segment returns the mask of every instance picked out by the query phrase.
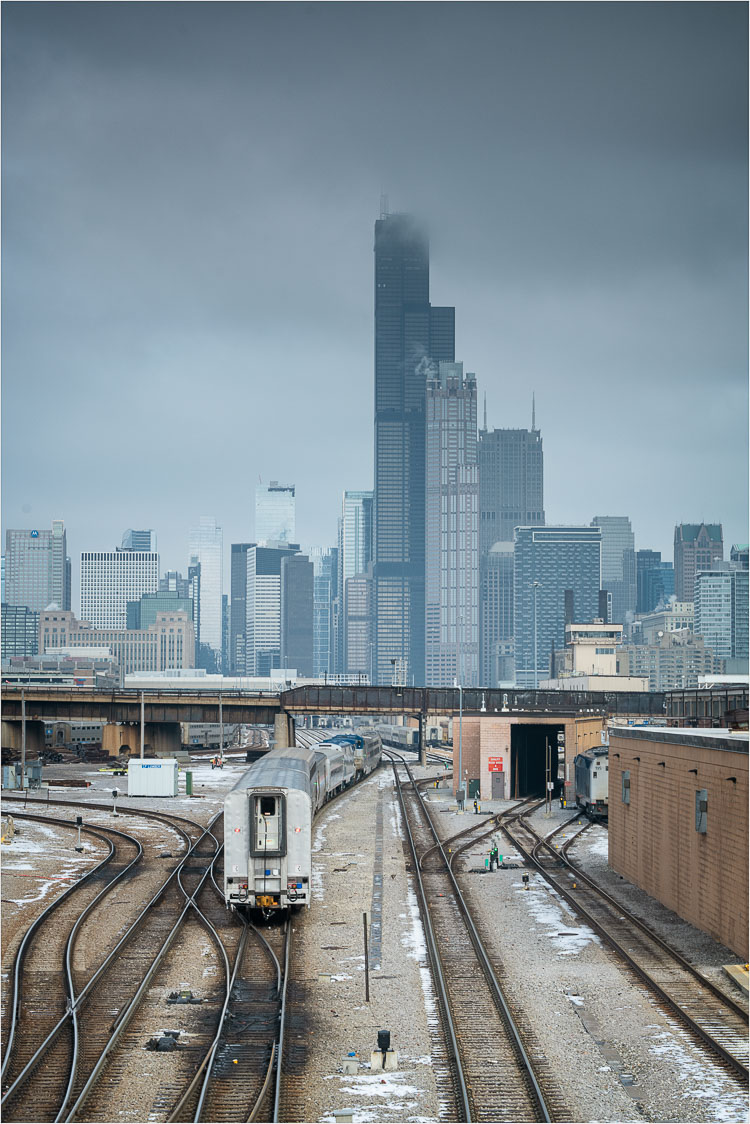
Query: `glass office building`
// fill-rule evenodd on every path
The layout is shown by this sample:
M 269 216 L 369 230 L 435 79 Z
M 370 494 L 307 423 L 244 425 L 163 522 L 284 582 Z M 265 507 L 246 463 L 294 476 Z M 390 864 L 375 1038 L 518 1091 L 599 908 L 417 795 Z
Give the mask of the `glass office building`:
M 572 620 L 579 625 L 598 618 L 601 563 L 601 529 L 597 527 L 569 526 L 517 527 L 514 538 L 514 627 L 516 684 L 522 688 L 535 688 L 540 680 L 549 676 L 551 652 L 564 646 L 566 616 L 566 591 L 572 591 Z
M 614 623 L 625 624 L 629 613 L 631 621 L 636 609 L 637 593 L 636 568 L 634 536 L 629 518 L 624 516 L 596 516 L 592 521 L 592 526 L 598 526 L 602 531 L 601 548 L 601 586 L 612 594 L 611 620 L 604 623 Z
M 295 485 L 280 485 L 278 481 L 271 481 L 269 485 L 258 484 L 255 491 L 255 533 L 257 544 L 262 545 L 274 543 L 289 543 L 295 540 Z
M 743 569 L 732 569 L 728 563 L 721 563 L 719 569 L 699 572 L 696 577 L 694 599 L 694 632 L 703 637 L 706 647 L 712 650 L 715 656 L 724 659 L 748 659 L 748 571 Z
M 334 624 L 333 609 L 338 581 L 338 548 L 312 547 L 308 554 L 314 570 L 313 616 L 313 675 L 326 677 L 335 673 L 333 633 Z
M 378 683 L 391 682 L 394 660 L 398 661 L 407 683 L 424 683 L 425 668 L 425 398 L 427 374 L 437 372 L 437 362 L 455 360 L 455 310 L 451 307 L 432 307 L 429 294 L 429 244 L 426 232 L 411 215 L 383 213 L 375 225 L 375 400 L 374 513 L 375 673 Z
M 67 551 L 66 531 L 62 520 L 53 520 L 52 530 L 6 530 L 4 601 L 10 605 L 25 606 L 35 612 L 40 612 L 52 603 L 66 610 L 70 609 L 71 591 L 71 569 Z
M 200 644 L 211 648 L 216 666 L 220 671 L 222 664 L 223 615 L 222 608 L 223 584 L 223 532 L 214 517 L 202 516 L 198 526 L 191 529 L 189 535 L 189 566 L 200 564 L 199 623 Z

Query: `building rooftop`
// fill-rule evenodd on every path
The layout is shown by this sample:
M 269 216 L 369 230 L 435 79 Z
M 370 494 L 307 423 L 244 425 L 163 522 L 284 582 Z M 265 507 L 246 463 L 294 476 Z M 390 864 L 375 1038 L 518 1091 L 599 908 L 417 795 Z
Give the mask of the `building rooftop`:
M 750 735 L 747 731 L 734 731 L 727 728 L 699 728 L 639 726 L 619 726 L 611 728 L 611 736 L 623 737 L 636 740 L 645 740 L 687 745 L 699 745 L 716 749 L 726 749 L 741 753 L 748 754 Z

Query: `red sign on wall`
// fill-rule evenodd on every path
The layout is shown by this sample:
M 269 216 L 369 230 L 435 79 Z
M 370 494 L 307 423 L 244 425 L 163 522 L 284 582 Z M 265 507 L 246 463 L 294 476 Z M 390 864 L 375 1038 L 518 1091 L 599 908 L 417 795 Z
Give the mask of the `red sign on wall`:
M 488 757 L 488 767 L 490 772 L 499 772 L 503 771 L 503 757 Z

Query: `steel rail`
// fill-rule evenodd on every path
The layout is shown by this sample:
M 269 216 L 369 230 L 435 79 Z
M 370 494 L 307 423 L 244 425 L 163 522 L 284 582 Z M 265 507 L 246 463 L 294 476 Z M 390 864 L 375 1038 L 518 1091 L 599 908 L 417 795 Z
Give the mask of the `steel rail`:
M 192 895 L 185 904 L 178 918 L 140 984 L 135 994 L 127 1005 L 119 1014 L 113 1025 L 113 1032 L 65 1120 L 67 1122 L 75 1120 L 83 1107 L 107 1061 L 137 1009 L 153 978 L 166 957 L 188 913 L 195 904 Z M 216 841 L 210 829 L 224 812 L 218 812 L 204 830 L 204 835 L 196 842 L 180 864 L 177 871 L 181 869 L 202 841 L 205 835 L 210 835 Z M 196 894 L 210 874 L 210 863 L 203 873 L 194 894 Z M 212 855 L 211 862 L 215 861 L 217 855 Z
M 398 767 L 394 759 L 397 755 L 404 766 L 405 760 L 393 751 L 384 750 L 390 758 L 405 827 L 414 861 L 416 878 L 427 945 L 439 1000 L 444 1014 L 444 1021 L 449 1037 L 455 1076 L 461 1103 L 459 1118 L 471 1124 L 472 1118 L 470 1101 L 448 995 L 440 957 L 429 911 L 416 848 L 403 795 L 401 780 L 398 775 Z
M 14 966 L 13 995 L 12 999 L 10 1028 L 0 1075 L 0 1079 L 4 1079 L 13 1054 L 20 1013 L 22 971 L 28 949 L 35 935 L 60 905 L 110 863 L 115 853 L 114 844 L 104 834 L 93 828 L 82 828 L 89 834 L 108 844 L 109 852 L 96 866 L 81 876 L 60 895 L 34 920 L 25 933 L 15 957 Z M 50 817 L 39 817 L 46 822 L 50 822 L 76 830 L 76 825 Z M 18 1083 L 20 1076 L 2 1097 L 0 1104 L 4 1104 Z M 15 813 L 30 819 L 38 818 L 26 813 Z
M 281 1007 L 280 1011 L 278 1048 L 276 1052 L 276 1075 L 274 1097 L 273 1114 L 272 1118 L 273 1124 L 278 1124 L 280 1108 L 284 1052 L 288 986 L 290 972 L 292 937 L 292 928 L 291 919 L 287 918 L 286 926 L 283 986 L 281 996 Z
M 177 874 L 177 866 L 170 873 L 164 882 L 131 925 L 78 995 L 72 1008 L 66 1011 L 41 1045 L 34 1056 L 26 1065 L 2 1099 L 2 1104 L 23 1080 L 27 1079 L 31 1072 L 32 1068 L 50 1047 L 72 1014 L 73 1009 L 80 1008 L 93 990 L 100 978 L 109 968 L 124 946 L 130 942 L 140 928 L 143 922 L 162 897 Z M 183 836 L 187 843 L 190 843 L 189 837 L 183 832 Z M 189 851 L 181 861 L 187 861 Z M 48 823 L 51 817 L 42 817 Z
M 657 934 L 648 924 L 644 922 L 602 887 L 567 855 L 568 849 L 594 824 L 590 822 L 579 832 L 564 843 L 560 850 L 555 852 L 574 873 L 576 877 L 584 881 L 621 913 L 626 915 L 631 922 L 666 952 L 703 986 L 717 998 L 728 1006 L 746 1022 L 750 1021 L 748 1011 L 702 973 L 677 950 Z M 550 839 L 562 829 L 561 826 L 547 838 Z M 545 840 L 545 845 L 551 850 L 549 842 Z
M 480 965 L 487 980 L 496 1003 L 500 1006 L 504 1019 L 520 1056 L 522 1064 L 529 1076 L 541 1113 L 543 1121 L 550 1122 L 552 1118 L 543 1093 L 540 1087 L 531 1061 L 527 1053 L 517 1026 L 495 974 L 460 888 L 445 852 L 443 843 L 438 840 L 449 877 L 472 944 L 475 949 Z M 427 822 L 434 837 L 438 837 L 420 792 L 414 787 Z M 407 762 L 402 757 L 401 761 L 411 779 L 411 771 Z
M 543 877 L 626 963 L 636 974 L 670 1009 L 676 1016 L 732 1069 L 746 1081 L 750 1075 L 748 1068 L 704 1030 L 623 946 L 576 898 L 562 883 L 545 870 L 541 861 L 535 855 L 537 842 L 528 850 L 504 827 L 506 832 L 521 851 L 537 868 Z M 544 842 L 532 827 L 523 823 L 520 816 L 521 825 L 540 845 Z M 627 912 L 617 903 L 617 910 L 621 915 Z M 551 851 L 557 858 L 557 852 Z

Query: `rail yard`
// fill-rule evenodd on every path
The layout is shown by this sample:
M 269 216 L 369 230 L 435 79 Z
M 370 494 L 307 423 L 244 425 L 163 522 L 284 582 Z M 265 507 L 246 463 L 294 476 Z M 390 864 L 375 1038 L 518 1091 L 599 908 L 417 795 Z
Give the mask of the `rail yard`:
M 230 752 L 218 770 L 198 751 L 189 764 L 193 789 L 170 799 L 112 797 L 117 778 L 90 765 L 61 763 L 44 767 L 55 786 L 42 793 L 3 794 L 3 1114 L 6 1121 L 325 1121 L 738 1121 L 747 1118 L 747 997 L 721 969 L 738 957 L 616 875 L 607 865 L 607 825 L 536 797 L 485 802 L 458 812 L 449 770 L 442 762 L 419 767 L 409 750 L 384 747 L 381 766 L 326 802 L 311 825 L 311 907 L 243 915 L 224 906 L 224 799 L 248 768 L 242 751 Z M 72 780 L 89 782 L 89 788 L 65 787 Z M 300 731 L 301 747 L 316 741 Z

